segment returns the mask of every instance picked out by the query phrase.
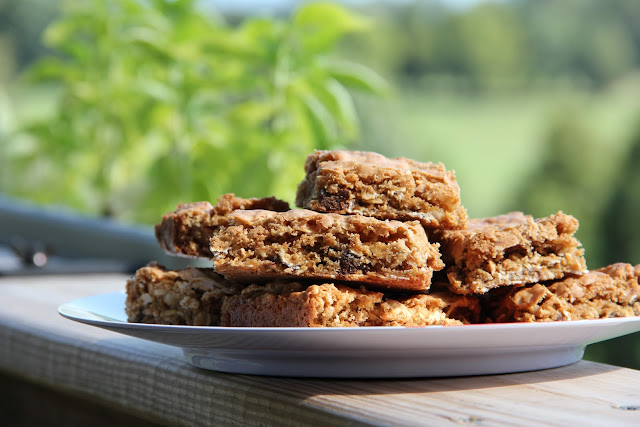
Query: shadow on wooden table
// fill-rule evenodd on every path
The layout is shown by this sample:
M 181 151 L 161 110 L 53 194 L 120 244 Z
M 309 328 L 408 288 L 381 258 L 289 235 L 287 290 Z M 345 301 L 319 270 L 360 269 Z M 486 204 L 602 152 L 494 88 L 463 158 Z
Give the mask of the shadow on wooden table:
M 310 396 L 317 394 L 330 395 L 377 395 L 407 393 L 453 392 L 467 390 L 477 390 L 498 387 L 513 386 L 571 380 L 598 375 L 619 370 L 625 368 L 585 361 L 563 367 L 518 373 L 459 377 L 447 377 L 396 379 L 330 379 L 278 377 L 232 374 L 223 374 L 211 371 L 206 371 L 189 366 L 189 368 L 199 372 L 203 371 L 213 376 L 222 375 L 235 377 L 235 381 L 242 382 L 247 381 L 258 387 L 263 387 L 284 392 L 288 389 L 294 390 L 297 396 L 304 392 Z

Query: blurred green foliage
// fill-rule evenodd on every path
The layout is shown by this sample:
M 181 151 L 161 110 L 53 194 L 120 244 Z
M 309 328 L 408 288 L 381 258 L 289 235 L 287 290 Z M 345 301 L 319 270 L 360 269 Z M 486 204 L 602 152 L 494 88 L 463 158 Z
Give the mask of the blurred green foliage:
M 23 195 L 42 202 L 63 204 L 80 210 L 135 221 L 156 222 L 160 213 L 174 209 L 176 204 L 196 200 L 213 200 L 223 192 L 235 192 L 242 196 L 276 195 L 292 200 L 296 182 L 302 178 L 304 157 L 314 149 L 328 149 L 344 145 L 358 138 L 359 126 L 355 107 L 348 88 L 374 93 L 386 90 L 383 80 L 368 68 L 330 56 L 337 42 L 348 33 L 367 29 L 368 22 L 334 3 L 310 3 L 295 11 L 289 19 L 251 18 L 232 28 L 213 12 L 201 9 L 195 0 L 155 0 L 146 2 L 131 0 L 69 2 L 60 18 L 47 28 L 43 39 L 55 54 L 39 60 L 28 71 L 27 79 L 33 84 L 51 81 L 61 85 L 61 93 L 52 115 L 21 127 L 13 137 L 3 143 L 7 172 L 18 178 L 3 182 L 2 192 Z
M 544 140 L 542 159 L 538 167 L 529 175 L 520 188 L 519 197 L 510 204 L 511 209 L 522 210 L 538 217 L 546 216 L 554 211 L 563 210 L 581 220 L 579 235 L 580 239 L 587 251 L 586 256 L 589 261 L 593 261 L 593 265 L 602 266 L 603 248 L 599 243 L 602 232 L 598 219 L 603 209 L 609 202 L 614 183 L 615 162 L 601 162 L 608 158 L 611 148 L 600 142 L 597 136 L 580 120 L 577 111 L 566 111 L 562 114 L 558 114 L 549 125 Z

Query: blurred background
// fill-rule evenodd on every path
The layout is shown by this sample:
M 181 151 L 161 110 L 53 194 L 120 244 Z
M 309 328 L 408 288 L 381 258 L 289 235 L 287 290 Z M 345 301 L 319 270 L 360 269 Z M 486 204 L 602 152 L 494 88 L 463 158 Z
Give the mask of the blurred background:
M 127 224 L 151 225 L 180 202 L 214 199 L 228 191 L 244 197 L 278 196 L 292 202 L 306 155 L 313 150 L 344 147 L 439 162 L 456 171 L 464 204 L 472 218 L 520 210 L 540 218 L 561 210 L 577 217 L 589 268 L 594 269 L 615 262 L 640 263 L 640 109 L 640 2 L 635 0 L 367 1 L 319 2 L 271 1 L 120 0 L 98 1 L 0 0 L 0 196 Z M 640 338 L 637 334 L 588 347 L 586 358 L 640 369 Z

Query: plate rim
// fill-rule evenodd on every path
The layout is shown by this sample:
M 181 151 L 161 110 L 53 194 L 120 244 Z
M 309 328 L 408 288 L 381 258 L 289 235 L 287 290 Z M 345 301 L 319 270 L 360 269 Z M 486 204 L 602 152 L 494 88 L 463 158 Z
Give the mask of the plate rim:
M 124 315 L 124 291 L 89 296 L 73 300 L 59 306 L 58 313 L 67 319 L 132 337 L 181 349 L 187 363 L 198 368 L 229 373 L 295 377 L 339 378 L 393 378 L 483 375 L 530 371 L 564 366 L 581 360 L 587 345 L 640 331 L 640 316 L 615 318 L 546 322 L 495 323 L 491 324 L 373 327 L 237 327 L 169 325 L 134 323 L 119 319 L 103 320 L 82 317 L 82 312 L 99 317 L 99 312 L 91 312 L 91 307 L 80 307 L 87 300 L 105 299 L 107 313 L 116 314 L 111 305 L 118 301 Z

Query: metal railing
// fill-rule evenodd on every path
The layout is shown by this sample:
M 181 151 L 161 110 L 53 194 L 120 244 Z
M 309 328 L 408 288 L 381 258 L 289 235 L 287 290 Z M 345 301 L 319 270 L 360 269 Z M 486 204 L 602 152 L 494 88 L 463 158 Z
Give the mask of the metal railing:
M 188 265 L 211 266 L 206 261 L 173 257 L 163 252 L 158 245 L 152 227 L 122 224 L 111 220 L 85 216 L 59 208 L 46 208 L 19 200 L 0 196 L 0 244 L 10 249 L 19 262 L 10 262 L 0 263 L 0 274 L 25 274 L 55 272 L 132 271 L 151 261 L 156 261 L 171 268 L 182 268 Z

